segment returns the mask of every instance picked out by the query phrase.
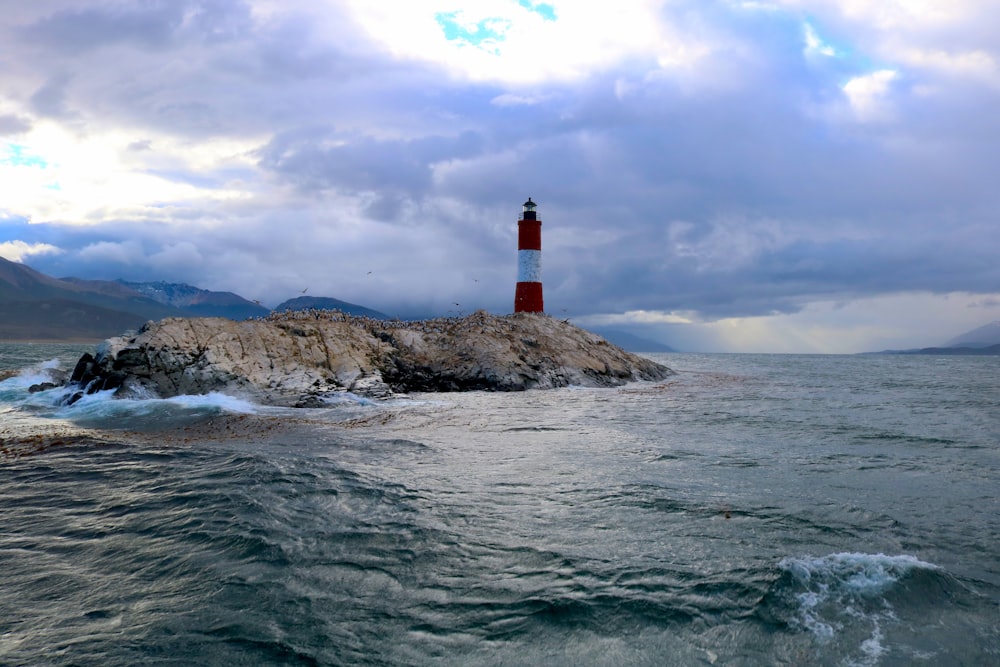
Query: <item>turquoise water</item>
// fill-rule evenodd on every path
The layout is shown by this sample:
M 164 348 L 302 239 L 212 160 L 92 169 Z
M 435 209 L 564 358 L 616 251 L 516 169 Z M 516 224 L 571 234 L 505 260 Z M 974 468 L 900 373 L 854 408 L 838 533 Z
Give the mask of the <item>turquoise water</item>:
M 276 410 L 221 396 L 121 403 L 101 394 L 71 409 L 57 406 L 58 390 L 28 394 L 28 383 L 45 375 L 41 368 L 0 383 L 0 419 L 8 453 L 0 468 L 0 665 L 244 664 L 871 665 L 983 665 L 1000 663 L 1000 499 L 1000 358 L 759 355 L 655 355 L 680 373 L 669 381 L 598 390 L 578 388 L 510 394 L 423 394 L 385 404 L 357 401 L 321 410 Z M 1 358 L 28 365 L 50 357 L 0 345 Z M 20 446 L 44 432 L 50 447 Z M 67 367 L 80 349 L 66 351 Z

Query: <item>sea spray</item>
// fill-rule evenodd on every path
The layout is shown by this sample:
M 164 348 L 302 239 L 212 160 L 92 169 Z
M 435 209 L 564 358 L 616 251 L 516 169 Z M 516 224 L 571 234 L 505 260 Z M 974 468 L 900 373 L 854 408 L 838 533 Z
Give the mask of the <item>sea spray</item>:
M 843 552 L 819 557 L 788 557 L 779 561 L 779 568 L 790 577 L 784 580 L 790 594 L 796 602 L 789 625 L 807 630 L 822 644 L 833 642 L 840 632 L 857 637 L 859 632 L 869 635 L 858 644 L 861 656 L 854 664 L 873 665 L 886 650 L 883 644 L 883 624 L 898 620 L 886 595 L 899 582 L 917 570 L 939 570 L 938 566 L 924 562 L 910 555 L 892 555 Z

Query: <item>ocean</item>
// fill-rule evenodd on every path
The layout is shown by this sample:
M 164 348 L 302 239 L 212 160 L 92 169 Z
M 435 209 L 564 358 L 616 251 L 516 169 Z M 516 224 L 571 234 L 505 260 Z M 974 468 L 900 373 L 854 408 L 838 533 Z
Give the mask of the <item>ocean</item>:
M 21 370 L 0 383 L 0 665 L 1000 665 L 1000 357 L 745 355 L 649 355 L 679 372 L 664 382 L 515 393 L 418 394 L 381 403 L 350 397 L 321 409 L 276 409 L 221 395 L 124 402 L 99 393 L 60 408 L 61 389 L 28 392 L 57 368 L 68 370 L 87 346 L 2 344 L 0 368 Z

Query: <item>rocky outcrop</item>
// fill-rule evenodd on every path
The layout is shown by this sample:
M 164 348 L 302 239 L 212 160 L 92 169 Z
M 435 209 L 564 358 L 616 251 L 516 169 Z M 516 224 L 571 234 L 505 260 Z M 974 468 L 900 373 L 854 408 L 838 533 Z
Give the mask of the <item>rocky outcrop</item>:
M 316 406 L 338 393 L 349 392 L 369 397 L 384 397 L 396 392 L 485 390 L 507 391 L 568 386 L 614 386 L 637 380 L 657 380 L 673 374 L 667 367 L 627 352 L 568 322 L 537 314 L 494 316 L 481 311 L 463 318 L 447 318 L 410 322 L 377 320 L 330 311 L 311 311 L 276 313 L 264 319 L 238 322 L 219 318 L 171 318 L 146 324 L 137 334 L 109 339 L 92 355 L 85 355 L 78 363 L 70 379 L 79 387 L 74 399 L 87 392 L 114 389 L 119 395 L 164 397 L 220 391 L 275 405 Z

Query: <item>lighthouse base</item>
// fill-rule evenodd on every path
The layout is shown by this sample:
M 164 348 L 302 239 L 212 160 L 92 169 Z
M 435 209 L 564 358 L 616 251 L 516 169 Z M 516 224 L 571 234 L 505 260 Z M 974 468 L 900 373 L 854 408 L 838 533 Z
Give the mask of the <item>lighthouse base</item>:
M 542 282 L 518 282 L 516 285 L 514 308 L 515 313 L 521 312 L 540 313 L 544 311 L 543 302 Z

